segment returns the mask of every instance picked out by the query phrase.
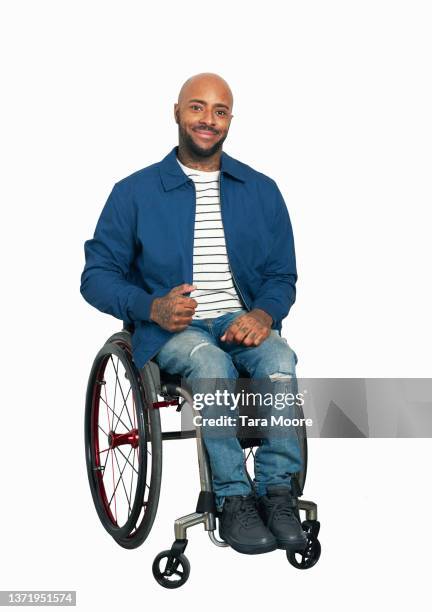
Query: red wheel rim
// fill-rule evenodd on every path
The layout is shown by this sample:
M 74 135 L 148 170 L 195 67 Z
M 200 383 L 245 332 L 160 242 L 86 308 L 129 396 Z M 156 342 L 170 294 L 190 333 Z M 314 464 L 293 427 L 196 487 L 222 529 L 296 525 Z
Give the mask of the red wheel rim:
M 123 528 L 130 519 L 131 514 L 136 514 L 137 505 L 142 506 L 142 492 L 140 493 L 140 483 L 145 474 L 140 474 L 140 469 L 146 471 L 146 451 L 143 435 L 143 424 L 138 423 L 139 417 L 134 389 L 128 378 L 126 369 L 117 355 L 107 354 L 101 361 L 97 372 L 93 395 L 92 422 L 92 462 L 98 494 L 107 518 L 113 527 Z

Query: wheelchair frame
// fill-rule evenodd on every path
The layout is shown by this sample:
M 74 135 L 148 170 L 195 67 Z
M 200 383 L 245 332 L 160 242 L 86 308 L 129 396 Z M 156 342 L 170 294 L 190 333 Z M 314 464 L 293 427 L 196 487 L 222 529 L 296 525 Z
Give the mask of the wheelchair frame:
M 139 371 L 132 360 L 131 335 L 134 327 L 124 323 L 123 330 L 110 337 L 95 358 L 87 386 L 85 426 L 85 439 L 87 470 L 94 503 L 102 524 L 118 544 L 126 548 L 134 548 L 142 544 L 148 535 L 155 519 L 159 497 L 162 468 L 162 442 L 166 440 L 196 438 L 200 486 L 196 511 L 176 519 L 174 525 L 174 541 L 170 549 L 160 552 L 154 560 L 152 568 L 153 574 L 158 583 L 165 588 L 177 588 L 183 585 L 189 577 L 190 565 L 184 554 L 188 541 L 187 534 L 188 529 L 202 523 L 212 543 L 219 547 L 230 546 L 215 535 L 217 513 L 215 505 L 210 465 L 200 426 L 191 432 L 173 431 L 161 432 L 159 409 L 166 406 L 177 406 L 177 411 L 181 410 L 180 399 L 188 403 L 194 415 L 200 414 L 195 410 L 189 390 L 181 387 L 181 377 L 171 375 L 160 370 L 159 366 L 151 360 Z M 138 474 L 135 499 L 132 509 L 129 502 L 129 514 L 125 525 L 119 526 L 110 509 L 103 482 L 104 472 L 99 461 L 100 453 L 97 441 L 99 432 L 95 422 L 95 414 L 99 415 L 100 390 L 107 382 L 102 379 L 110 354 L 118 357 L 116 373 L 118 377 L 118 363 L 122 362 L 132 390 L 137 426 L 124 433 L 108 432 L 107 464 L 109 452 L 112 456 L 120 445 L 129 444 L 131 448 L 140 448 L 139 461 L 145 465 Z M 302 526 L 307 535 L 307 545 L 303 551 L 285 551 L 290 564 L 299 569 L 307 569 L 315 565 L 319 558 L 321 549 L 317 536 L 320 528 L 316 502 L 298 499 L 303 493 L 307 467 L 307 443 L 306 432 L 303 427 L 302 447 L 303 471 L 293 476 L 293 481 L 296 485 L 297 511 L 305 511 L 305 517 Z M 248 458 L 260 440 L 239 440 L 245 452 L 245 467 Z M 147 453 L 142 452 L 150 441 L 152 445 L 152 462 L 150 486 L 147 485 Z M 148 501 L 143 501 L 146 485 L 149 489 Z M 123 395 L 123 404 L 122 413 L 127 401 Z M 141 477 L 145 470 L 144 487 Z M 246 457 L 246 448 L 251 449 Z M 252 481 L 246 468 L 247 477 Z M 155 483 L 152 491 L 153 477 Z M 161 402 L 159 396 L 165 398 Z

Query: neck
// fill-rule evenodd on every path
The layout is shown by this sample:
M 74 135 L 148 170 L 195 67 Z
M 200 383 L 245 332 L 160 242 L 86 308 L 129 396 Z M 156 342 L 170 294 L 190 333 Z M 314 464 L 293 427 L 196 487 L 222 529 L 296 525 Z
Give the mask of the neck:
M 221 151 L 216 152 L 215 154 L 207 158 L 199 157 L 193 154 L 188 150 L 181 144 L 179 144 L 178 149 L 177 155 L 181 163 L 188 167 L 199 170 L 204 171 L 210 172 L 220 170 L 220 165 Z

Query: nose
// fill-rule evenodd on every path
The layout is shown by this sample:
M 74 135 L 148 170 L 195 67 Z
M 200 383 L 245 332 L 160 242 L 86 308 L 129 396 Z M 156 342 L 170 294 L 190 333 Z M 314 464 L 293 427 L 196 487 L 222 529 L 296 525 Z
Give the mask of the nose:
M 200 119 L 200 122 L 205 124 L 209 126 L 214 126 L 215 124 L 214 115 L 213 117 L 212 110 L 209 108 L 204 109 L 204 110 Z

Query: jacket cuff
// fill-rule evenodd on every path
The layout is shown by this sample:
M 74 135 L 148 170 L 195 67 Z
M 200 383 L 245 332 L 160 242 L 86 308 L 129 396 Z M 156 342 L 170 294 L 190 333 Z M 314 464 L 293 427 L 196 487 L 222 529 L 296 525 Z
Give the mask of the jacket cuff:
M 277 304 L 274 303 L 274 301 L 263 298 L 255 300 L 251 306 L 251 309 L 256 309 L 254 308 L 260 309 L 266 312 L 272 319 L 272 326 L 281 319 L 280 313 L 280 309 Z
M 128 308 L 128 312 L 131 320 L 138 321 L 150 321 L 150 315 L 152 303 L 157 296 L 156 294 L 150 294 L 140 288 L 136 288 L 130 297 Z

